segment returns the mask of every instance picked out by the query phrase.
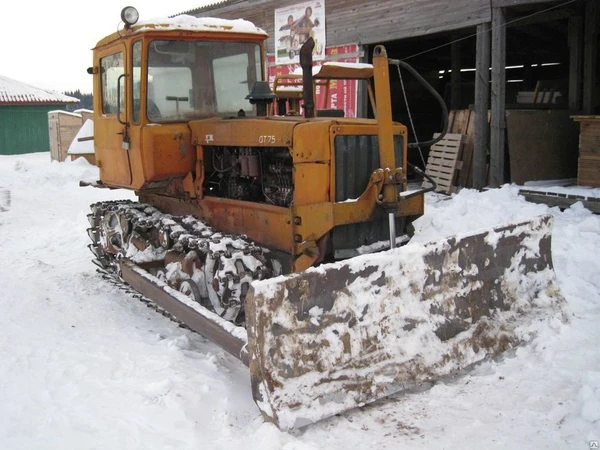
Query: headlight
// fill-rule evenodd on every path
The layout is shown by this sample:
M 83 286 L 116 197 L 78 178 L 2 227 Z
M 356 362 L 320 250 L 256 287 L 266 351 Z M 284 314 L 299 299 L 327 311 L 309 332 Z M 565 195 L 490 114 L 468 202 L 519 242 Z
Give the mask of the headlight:
M 138 20 L 139 18 L 139 14 L 136 8 L 131 6 L 126 6 L 121 12 L 121 20 L 128 26 L 134 25 Z

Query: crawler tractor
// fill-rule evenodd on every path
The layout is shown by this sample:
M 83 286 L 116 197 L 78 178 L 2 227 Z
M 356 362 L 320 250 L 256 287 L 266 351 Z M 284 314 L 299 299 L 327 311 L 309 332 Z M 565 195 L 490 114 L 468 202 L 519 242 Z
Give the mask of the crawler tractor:
M 304 115 L 272 115 L 274 97 L 265 81 L 264 32 L 247 21 L 184 17 L 138 22 L 136 9 L 129 7 L 122 11 L 123 29 L 100 40 L 93 50 L 94 104 L 94 145 L 100 176 L 94 187 L 134 189 L 140 202 L 108 201 L 91 205 L 89 236 L 95 263 L 103 275 L 133 287 L 165 314 L 207 337 L 249 366 L 253 396 L 264 417 L 284 429 L 302 426 L 393 393 L 402 388 L 450 373 L 519 343 L 514 330 L 527 310 L 536 310 L 536 298 L 551 291 L 550 220 L 547 216 L 424 245 L 406 243 L 410 221 L 424 213 L 424 190 L 407 191 L 407 127 L 392 121 L 389 65 L 399 63 L 388 58 L 382 45 L 374 49 L 372 65 L 325 64 L 314 77 L 321 80 L 355 78 L 367 84 L 376 118 L 344 118 L 339 111 L 315 111 L 310 40 L 302 48 Z

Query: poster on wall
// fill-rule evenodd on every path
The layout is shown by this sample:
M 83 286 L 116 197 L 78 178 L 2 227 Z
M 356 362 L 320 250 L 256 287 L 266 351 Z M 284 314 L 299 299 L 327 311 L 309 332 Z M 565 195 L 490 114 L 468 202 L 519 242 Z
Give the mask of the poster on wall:
M 299 62 L 299 51 L 302 45 L 311 37 L 315 40 L 315 47 L 313 51 L 313 60 L 323 60 L 325 57 L 325 45 L 326 41 L 325 22 L 325 4 L 324 0 L 319 1 L 310 1 L 301 3 L 283 8 L 275 9 L 275 34 L 274 38 L 275 42 L 275 55 L 277 64 L 290 64 Z
M 343 79 L 341 80 L 330 80 L 327 98 L 325 95 L 325 89 L 317 84 L 315 92 L 315 101 L 317 109 L 340 109 L 344 110 L 344 116 L 352 118 L 357 117 L 357 99 L 358 85 L 357 80 L 352 79 L 350 80 Z M 357 44 L 327 47 L 324 52 L 327 60 L 343 63 L 347 63 L 354 64 L 359 62 Z M 297 64 L 292 63 L 284 64 L 277 64 L 276 59 L 274 55 L 268 55 L 268 80 L 273 90 L 276 77 L 292 74 L 296 74 L 300 75 L 302 72 L 301 67 Z M 318 69 L 324 61 L 319 62 L 312 62 Z M 315 73 L 319 70 L 315 68 Z

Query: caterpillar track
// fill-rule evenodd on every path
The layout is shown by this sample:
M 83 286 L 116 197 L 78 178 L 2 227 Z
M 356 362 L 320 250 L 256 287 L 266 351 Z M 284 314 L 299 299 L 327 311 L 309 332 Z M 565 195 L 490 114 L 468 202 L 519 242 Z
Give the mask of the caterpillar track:
M 115 276 L 119 275 L 119 259 L 125 258 L 219 316 L 238 325 L 244 324 L 244 313 L 243 300 L 252 281 L 259 280 L 278 274 L 276 261 L 267 258 L 268 251 L 254 244 L 243 237 L 233 236 L 217 232 L 192 216 L 180 217 L 162 213 L 151 205 L 129 201 L 106 201 L 92 204 L 88 219 L 91 226 L 87 231 L 92 243 L 88 246 L 94 256 L 93 262 L 102 270 Z

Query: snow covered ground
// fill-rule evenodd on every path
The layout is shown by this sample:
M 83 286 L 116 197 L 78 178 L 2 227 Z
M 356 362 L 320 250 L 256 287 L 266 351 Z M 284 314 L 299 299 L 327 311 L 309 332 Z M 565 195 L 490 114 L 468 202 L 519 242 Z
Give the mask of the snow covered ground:
M 529 343 L 494 361 L 483 362 L 470 371 L 369 405 L 288 434 L 263 421 L 251 397 L 248 371 L 240 362 L 197 334 L 188 332 L 100 278 L 91 262 L 86 232 L 88 204 L 104 199 L 133 198 L 132 193 L 78 187 L 79 179 L 96 179 L 98 170 L 83 160 L 52 164 L 48 153 L 15 156 L 0 156 L 0 427 L 0 449 L 259 449 L 263 450 L 354 449 L 589 449 L 591 441 L 600 439 L 600 218 L 576 204 L 565 212 L 525 202 L 514 185 L 482 193 L 464 190 L 448 199 L 432 195 L 427 198 L 426 214 L 417 224 L 416 240 L 425 240 L 550 211 L 554 215 L 553 256 L 557 277 L 568 303 L 569 321 L 550 320 Z

